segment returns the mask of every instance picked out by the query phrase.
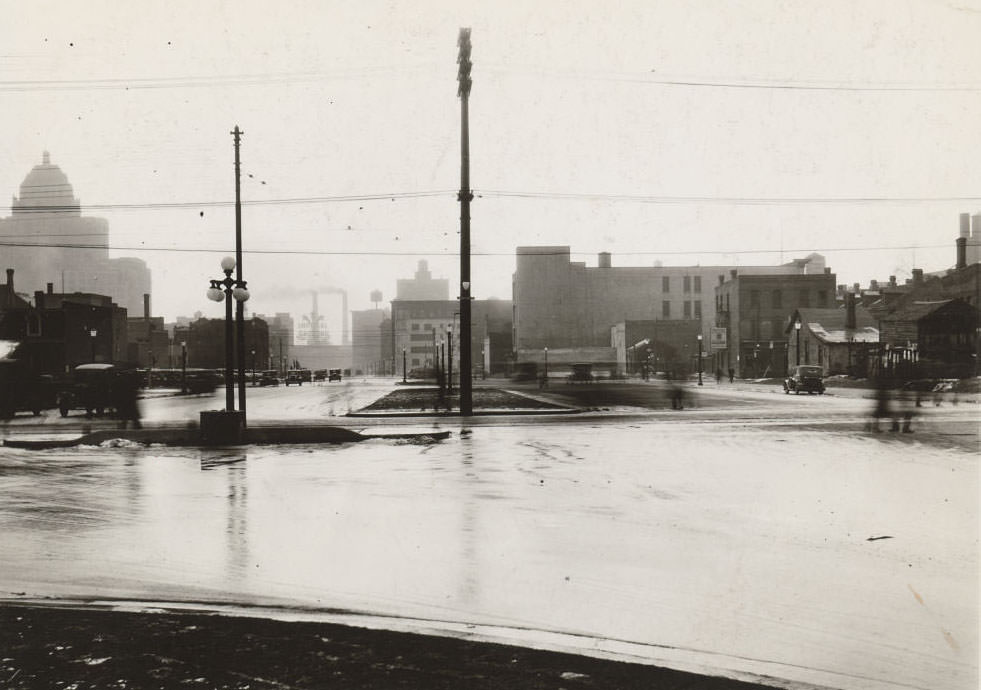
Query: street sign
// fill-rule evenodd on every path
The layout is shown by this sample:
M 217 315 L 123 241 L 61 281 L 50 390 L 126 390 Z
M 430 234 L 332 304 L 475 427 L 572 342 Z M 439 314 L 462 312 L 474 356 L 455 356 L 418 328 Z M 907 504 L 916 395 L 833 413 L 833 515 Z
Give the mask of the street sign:
M 710 331 L 710 346 L 713 351 L 723 350 L 727 349 L 727 329 L 723 327 L 712 327 Z

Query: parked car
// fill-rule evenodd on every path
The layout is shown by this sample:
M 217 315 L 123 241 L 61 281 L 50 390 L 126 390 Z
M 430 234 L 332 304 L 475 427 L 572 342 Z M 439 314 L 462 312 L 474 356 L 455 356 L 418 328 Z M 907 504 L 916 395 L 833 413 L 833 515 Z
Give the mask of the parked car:
M 101 416 L 112 408 L 112 384 L 118 368 L 112 364 L 104 363 L 91 363 L 76 366 L 69 380 L 62 386 L 57 395 L 57 406 L 62 417 L 66 417 L 72 409 L 85 409 L 87 417 L 93 414 Z
M 33 373 L 23 362 L 11 359 L 0 359 L 0 418 L 13 418 L 18 411 L 29 411 L 36 416 L 44 409 L 56 407 L 54 380 L 52 376 Z
M 268 370 L 260 373 L 257 378 L 258 378 L 257 382 L 260 387 L 273 386 L 278 386 L 280 382 L 275 370 Z
M 330 369 L 328 373 L 328 382 L 333 381 L 338 381 L 338 382 L 342 380 L 342 375 L 340 369 Z
M 328 372 L 327 370 L 313 370 L 313 382 L 327 381 Z
M 810 394 L 815 393 L 822 394 L 826 391 L 823 379 L 823 369 L 821 366 L 809 365 L 799 365 L 791 368 L 790 372 L 783 382 L 783 386 L 785 394 L 792 392 L 799 395 L 802 391 Z

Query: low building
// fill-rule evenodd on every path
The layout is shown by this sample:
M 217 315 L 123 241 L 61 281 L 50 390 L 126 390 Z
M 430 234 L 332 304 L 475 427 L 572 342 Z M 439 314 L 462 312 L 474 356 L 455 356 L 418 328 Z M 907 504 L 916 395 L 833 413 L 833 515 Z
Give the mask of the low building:
M 817 365 L 823 368 L 825 375 L 845 374 L 861 377 L 869 376 L 879 348 L 879 331 L 875 320 L 868 310 L 856 303 L 855 294 L 845 293 L 845 308 L 815 309 L 796 309 L 786 327 L 786 338 L 790 346 L 787 350 L 787 368 L 799 364 Z
M 979 310 L 964 299 L 950 299 L 933 301 L 912 301 L 880 319 L 881 361 L 880 370 L 883 374 L 904 378 L 938 377 L 961 378 L 977 375 Z
M 200 318 L 190 323 L 185 330 L 179 327 L 175 334 L 175 340 L 186 343 L 188 367 L 221 370 L 225 368 L 225 344 L 226 324 L 225 319 Z M 244 369 L 267 370 L 270 357 L 269 327 L 264 320 L 254 317 L 244 321 L 245 336 Z M 232 341 L 233 353 L 233 368 L 237 368 L 237 358 L 236 354 L 237 340 L 233 335 Z
M 622 322 L 611 328 L 611 344 L 616 353 L 616 375 L 646 375 L 662 371 L 672 377 L 684 377 L 699 370 L 698 354 L 707 350 L 704 339 L 700 340 L 701 323 L 699 320 L 643 320 Z M 704 373 L 706 360 L 702 357 L 702 369 Z

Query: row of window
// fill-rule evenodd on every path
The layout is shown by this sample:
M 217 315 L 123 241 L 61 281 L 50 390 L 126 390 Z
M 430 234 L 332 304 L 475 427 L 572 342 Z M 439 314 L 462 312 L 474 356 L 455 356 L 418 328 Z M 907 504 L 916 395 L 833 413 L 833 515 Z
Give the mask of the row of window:
M 685 293 L 690 293 L 692 292 L 701 293 L 702 289 L 702 285 L 701 276 L 682 276 L 682 291 Z M 671 276 L 662 276 L 662 293 L 670 293 L 671 289 Z
M 769 308 L 779 310 L 784 308 L 784 296 L 782 290 L 771 290 L 769 294 Z M 805 288 L 798 291 L 795 308 L 808 308 L 812 307 L 811 291 Z M 760 290 L 749 290 L 749 307 L 754 308 L 763 307 Z M 820 308 L 828 308 L 828 290 L 817 290 L 816 295 L 816 302 L 813 306 Z M 730 311 L 730 294 L 718 295 L 716 303 L 717 311 Z
M 702 315 L 702 303 L 700 300 L 696 301 L 689 301 L 687 300 L 682 303 L 682 318 L 688 319 L 692 318 L 701 319 Z M 665 299 L 662 303 L 662 319 L 672 319 L 672 303 Z

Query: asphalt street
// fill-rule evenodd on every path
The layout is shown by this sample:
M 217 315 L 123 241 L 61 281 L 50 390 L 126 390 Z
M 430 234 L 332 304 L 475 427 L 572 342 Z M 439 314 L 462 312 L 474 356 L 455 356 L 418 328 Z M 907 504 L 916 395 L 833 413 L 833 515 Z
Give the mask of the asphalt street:
M 860 390 L 799 397 L 752 384 L 686 385 L 685 410 L 672 410 L 662 383 L 626 383 L 516 388 L 578 408 L 569 416 L 345 418 L 393 387 L 393 381 L 350 381 L 332 385 L 250 390 L 250 422 L 335 423 L 358 429 L 411 426 L 451 430 L 445 442 L 416 444 L 379 440 L 347 445 L 226 448 L 85 447 L 43 451 L 0 450 L 0 596 L 10 601 L 104 602 L 133 609 L 208 610 L 439 634 L 618 659 L 792 687 L 974 689 L 978 680 L 978 477 L 977 402 L 969 399 L 917 408 L 912 434 L 865 430 L 873 404 Z M 150 426 L 193 423 L 199 411 L 222 403 L 222 393 L 206 398 L 160 397 L 143 401 L 144 418 Z M 20 416 L 1 430 L 5 436 L 45 435 L 113 425 L 113 420 Z

